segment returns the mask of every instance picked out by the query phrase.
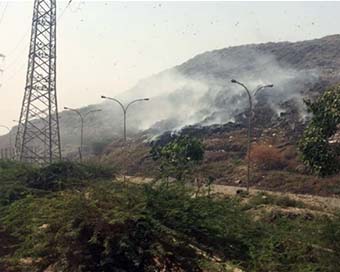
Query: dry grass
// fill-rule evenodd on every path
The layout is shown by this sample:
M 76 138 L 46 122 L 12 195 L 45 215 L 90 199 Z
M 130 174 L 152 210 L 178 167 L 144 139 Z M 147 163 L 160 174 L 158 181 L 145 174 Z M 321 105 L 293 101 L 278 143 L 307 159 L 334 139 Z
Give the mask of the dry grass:
M 257 144 L 252 147 L 251 154 L 251 156 L 252 160 L 257 167 L 262 170 L 277 170 L 285 168 L 287 165 L 287 163 L 285 159 L 279 149 L 273 146 L 264 144 Z

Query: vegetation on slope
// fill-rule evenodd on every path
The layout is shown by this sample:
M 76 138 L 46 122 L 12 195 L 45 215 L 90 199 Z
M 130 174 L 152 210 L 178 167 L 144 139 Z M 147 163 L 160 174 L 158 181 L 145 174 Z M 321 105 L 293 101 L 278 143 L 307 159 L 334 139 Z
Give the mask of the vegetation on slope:
M 33 188 L 26 177 L 37 171 L 43 176 L 53 176 L 62 164 L 48 168 L 31 170 L 29 166 L 7 165 L 1 172 L 0 192 L 6 191 L 11 184 L 8 179 L 16 171 L 20 172 L 12 186 L 21 186 L 28 192 L 15 199 L 1 203 L 0 216 L 0 238 L 7 237 L 1 245 L 1 271 L 43 271 L 47 268 L 51 271 L 231 271 L 236 267 L 245 271 L 337 271 L 339 265 L 339 250 L 340 238 L 339 231 L 340 219 L 339 215 L 310 211 L 304 212 L 305 206 L 301 203 L 287 199 L 264 195 L 229 198 L 224 196 L 202 193 L 198 195 L 180 182 L 165 183 L 161 182 L 147 185 L 122 184 L 111 179 L 101 172 L 97 175 L 84 166 L 86 173 L 91 172 L 91 179 L 84 179 L 83 173 L 79 175 L 76 170 L 70 170 L 67 176 L 60 176 L 63 187 L 56 190 L 55 183 L 51 182 L 51 188 Z

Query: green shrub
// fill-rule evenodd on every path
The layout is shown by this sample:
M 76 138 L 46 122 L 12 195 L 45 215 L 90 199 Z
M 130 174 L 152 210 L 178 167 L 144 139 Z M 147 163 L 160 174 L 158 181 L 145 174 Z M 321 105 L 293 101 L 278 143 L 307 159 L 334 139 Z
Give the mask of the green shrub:
M 274 205 L 282 207 L 293 207 L 304 208 L 305 206 L 303 202 L 295 200 L 287 196 L 276 196 L 264 193 L 258 193 L 258 194 L 252 197 L 248 202 L 247 208 L 255 207 L 261 205 L 265 204 L 266 205 Z
M 33 188 L 45 190 L 60 190 L 73 185 L 79 185 L 79 181 L 99 179 L 106 179 L 113 178 L 114 170 L 110 167 L 103 166 L 98 164 L 83 164 L 72 162 L 65 161 L 61 162 L 54 163 L 45 167 L 35 169 L 29 172 L 29 174 L 25 177 L 24 181 L 27 186 Z
M 145 185 L 125 185 L 102 180 L 95 183 L 88 184 L 81 190 L 69 190 L 51 193 L 41 196 L 29 195 L 2 208 L 0 215 L 0 223 L 4 231 L 18 240 L 18 244 L 14 244 L 15 254 L 9 259 L 13 261 L 25 257 L 30 257 L 37 261 L 25 271 L 42 271 L 52 264 L 57 271 L 230 271 L 222 268 L 227 263 L 237 264 L 243 271 L 261 272 L 266 271 L 298 272 L 317 271 L 329 272 L 337 270 L 339 262 L 339 218 L 313 217 L 307 220 L 302 216 L 291 217 L 278 214 L 266 213 L 259 220 L 252 220 L 252 209 L 246 209 L 238 200 L 217 196 L 204 196 L 194 197 L 194 192 L 182 184 L 177 183 Z M 251 200 L 255 206 L 265 203 L 294 207 L 301 205 L 289 199 L 272 197 L 264 198 L 260 195 Z M 24 271 L 19 262 L 15 271 Z M 212 261 L 212 257 L 221 261 Z
M 302 153 L 302 158 L 306 165 L 310 167 L 313 172 L 321 176 L 331 175 L 340 172 L 339 150 L 332 148 L 327 140 L 336 132 L 337 125 L 340 124 L 340 86 L 337 86 L 326 91 L 316 102 L 305 101 L 309 110 L 313 115 L 312 119 L 308 126 L 305 130 L 302 139 L 300 140 L 299 147 Z
M 143 190 L 130 187 L 127 192 L 111 184 L 90 189 L 85 193 L 61 193 L 52 198 L 48 197 L 37 199 L 29 197 L 16 202 L 7 210 L 2 219 L 2 223 L 6 226 L 6 230 L 22 240 L 16 254 L 18 258 L 24 257 L 43 258 L 43 262 L 37 264 L 42 270 L 52 263 L 56 264 L 57 268 L 65 271 L 158 271 L 156 259 L 164 265 L 173 263 L 177 267 L 181 267 L 186 271 L 192 268 L 195 272 L 195 261 L 197 257 L 195 251 L 179 239 L 175 241 L 176 233 L 151 217 L 146 208 Z
M 321 232 L 322 234 L 322 238 L 323 242 L 322 246 L 323 250 L 322 251 L 324 258 L 324 263 L 334 270 L 331 271 L 337 271 L 338 268 L 339 270 L 340 264 L 340 214 L 339 214 L 332 220 L 326 220 L 325 224 Z
M 198 139 L 186 136 L 172 136 L 171 140 L 164 145 L 155 144 L 150 152 L 154 160 L 160 160 L 160 171 L 163 177 L 174 177 L 179 180 L 183 180 L 186 175 L 191 174 L 193 167 L 197 165 L 203 160 L 204 156 L 204 150 L 202 142 Z
M 222 258 L 233 258 L 239 260 L 245 260 L 248 256 L 248 242 L 256 231 L 256 225 L 253 229 L 249 216 L 241 212 L 241 209 L 237 202 L 229 199 L 212 199 L 208 196 L 204 196 L 193 198 L 191 192 L 182 185 L 174 184 L 169 185 L 165 184 L 161 184 L 159 188 L 155 189 L 149 188 L 147 195 L 147 206 L 153 217 L 160 221 L 164 225 L 181 233 L 190 238 L 191 243 L 197 244 L 209 252 L 214 252 Z
M 15 181 L 19 179 L 25 179 L 27 176 L 34 168 L 32 165 L 27 164 L 14 161 L 2 160 L 0 160 L 0 182 L 5 181 Z

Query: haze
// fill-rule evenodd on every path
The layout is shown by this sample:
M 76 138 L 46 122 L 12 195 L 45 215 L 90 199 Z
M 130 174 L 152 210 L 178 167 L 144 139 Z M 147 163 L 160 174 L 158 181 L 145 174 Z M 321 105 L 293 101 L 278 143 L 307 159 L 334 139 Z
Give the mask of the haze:
M 57 67 L 59 111 L 65 106 L 78 107 L 101 102 L 100 94 L 115 96 L 134 86 L 139 80 L 179 64 L 203 52 L 235 45 L 273 41 L 293 41 L 311 39 L 337 33 L 340 20 L 338 13 L 340 3 L 334 2 L 192 2 L 119 2 L 97 1 L 75 1 L 65 10 L 67 2 L 58 2 L 58 62 Z M 13 119 L 18 119 L 24 90 L 33 1 L 12 1 L 0 3 L 0 53 L 6 55 L 5 61 L 0 63 L 5 72 L 1 75 L 0 100 L 0 125 L 14 126 Z M 8 132 L 0 129 L 1 135 Z

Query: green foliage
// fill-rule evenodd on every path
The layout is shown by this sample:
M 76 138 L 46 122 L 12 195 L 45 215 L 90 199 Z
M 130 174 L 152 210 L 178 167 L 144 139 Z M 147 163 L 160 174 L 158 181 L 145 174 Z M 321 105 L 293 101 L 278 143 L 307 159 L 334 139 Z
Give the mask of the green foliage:
M 251 207 L 262 205 L 273 205 L 283 207 L 295 207 L 302 208 L 305 206 L 303 202 L 295 200 L 287 196 L 275 196 L 264 193 L 258 193 L 258 194 L 251 198 L 248 202 L 246 207 L 250 208 Z
M 26 197 L 32 195 L 40 196 L 52 191 L 62 190 L 68 188 L 79 188 L 84 186 L 86 182 L 90 180 L 107 179 L 113 179 L 114 170 L 110 167 L 92 163 L 82 164 L 70 162 L 58 162 L 45 167 L 34 167 L 31 165 L 10 161 L 0 161 L 0 206 L 7 205 L 15 201 Z
M 173 136 L 172 140 L 165 145 L 161 146 L 156 145 L 152 147 L 151 153 L 154 160 L 160 160 L 161 165 L 160 168 L 162 174 L 166 177 L 172 176 L 179 180 L 182 180 L 186 174 L 190 173 L 194 166 L 203 160 L 204 154 L 204 149 L 202 143 L 197 139 L 186 136 Z
M 71 185 L 72 181 L 76 184 L 83 180 L 104 179 L 113 178 L 113 174 L 114 170 L 110 167 L 106 167 L 98 164 L 82 164 L 73 162 L 65 161 L 61 161 L 41 168 L 37 168 L 31 171 L 24 180 L 25 183 L 28 187 L 45 190 L 60 190 L 65 188 L 65 186 Z
M 340 264 L 340 214 L 339 214 L 332 220 L 327 219 L 323 228 L 322 227 L 323 249 L 324 247 L 323 253 L 325 260 L 333 271 L 337 271 L 338 268 L 339 270 Z
M 249 218 L 246 214 L 242 213 L 238 203 L 230 199 L 213 199 L 208 196 L 201 196 L 193 198 L 191 193 L 186 189 L 184 185 L 176 184 L 169 185 L 161 184 L 159 188 L 155 189 L 149 188 L 147 206 L 153 216 L 163 224 L 181 234 L 181 239 L 196 246 L 204 251 L 215 254 L 224 259 L 228 259 L 232 258 L 239 261 L 247 259 L 249 253 L 248 242 L 254 238 L 256 241 L 256 226 L 252 226 Z
M 33 189 L 27 187 L 23 180 L 26 180 L 28 176 L 33 170 L 33 166 L 26 164 L 16 162 L 12 161 L 8 161 L 0 160 L 0 206 L 8 205 L 15 201 L 25 197 L 29 195 L 37 194 L 41 195 L 41 191 Z
M 0 209 L 0 237 L 12 237 L 10 247 L 11 253 L 7 256 L 1 255 L 2 249 L 0 244 L 0 261 L 10 262 L 12 271 L 43 271 L 51 265 L 58 271 L 232 271 L 230 263 L 244 271 L 258 272 L 269 271 L 287 272 L 294 271 L 321 271 L 325 272 L 338 271 L 340 256 L 340 216 L 329 217 L 310 214 L 289 213 L 289 209 L 306 208 L 303 203 L 288 198 L 262 194 L 251 197 L 247 202 L 242 198 L 228 198 L 217 195 L 200 194 L 195 196 L 194 190 L 180 182 L 141 185 L 123 184 L 114 182 L 110 179 L 84 183 L 81 188 L 67 185 L 63 191 L 39 190 L 27 187 L 20 179 L 16 183 L 0 182 L 0 201 L 4 200 Z M 69 169 L 59 175 L 55 167 L 48 168 L 54 175 L 67 180 L 84 177 L 76 171 Z M 17 260 L 30 257 L 35 262 L 27 267 Z M 8 189 L 12 190 L 13 194 L 1 195 Z M 41 169 L 42 173 L 47 174 L 46 169 Z M 276 208 L 267 210 L 268 205 Z
M 53 262 L 61 271 L 160 271 L 163 267 L 167 272 L 174 268 L 180 268 L 186 271 L 200 271 L 199 262 L 202 258 L 200 252 L 216 252 L 224 258 L 246 259 L 247 253 L 247 239 L 242 240 L 243 235 L 250 239 L 251 234 L 250 227 L 245 232 L 245 226 L 250 224 L 248 217 L 241 213 L 235 202 L 204 197 L 193 199 L 191 192 L 179 185 L 163 186 L 153 188 L 148 185 L 145 189 L 130 185 L 127 191 L 118 184 L 104 182 L 91 187 L 83 192 L 65 192 L 40 198 L 27 197 L 12 204 L 2 216 L 2 224 L 6 225 L 6 230 L 22 241 L 16 252 L 17 258 L 25 257 L 44 258 L 38 266 L 43 269 Z
M 15 180 L 20 179 L 24 179 L 34 168 L 32 165 L 16 162 L 17 161 L 0 160 L 0 182 L 3 181 Z
M 340 170 L 339 152 L 330 146 L 328 140 L 336 131 L 337 125 L 340 124 L 340 85 L 328 90 L 315 102 L 306 101 L 308 109 L 313 115 L 311 122 L 305 130 L 299 145 L 302 155 L 303 160 L 312 170 L 315 173 L 322 176 L 330 175 L 339 172 Z
M 325 272 L 327 271 L 331 272 L 330 266 L 324 258 L 322 252 L 324 249 L 320 246 L 322 243 L 320 235 L 320 231 L 324 223 L 320 219 L 308 221 L 301 216 L 291 219 L 288 215 L 272 212 L 262 219 L 263 223 L 270 227 L 263 229 L 264 235 L 260 243 L 254 246 L 251 251 L 252 258 L 248 265 L 250 271 L 262 272 L 263 271 L 273 271 L 288 272 L 293 271 L 300 272 L 321 271 Z

